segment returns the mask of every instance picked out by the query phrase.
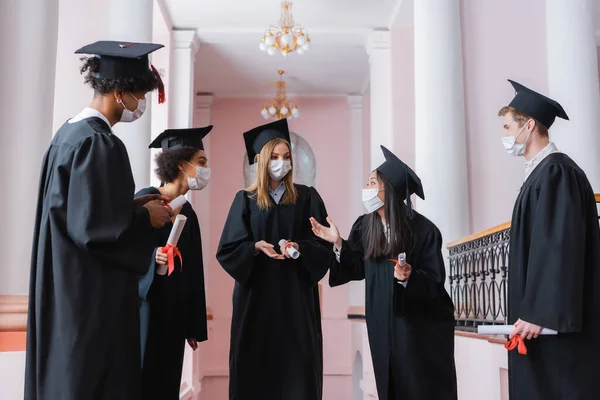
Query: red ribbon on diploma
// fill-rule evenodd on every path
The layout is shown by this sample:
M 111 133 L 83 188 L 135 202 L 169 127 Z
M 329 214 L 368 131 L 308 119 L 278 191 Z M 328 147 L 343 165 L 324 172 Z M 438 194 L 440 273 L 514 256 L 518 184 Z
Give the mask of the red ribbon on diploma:
M 524 341 L 520 335 L 516 335 L 512 337 L 514 338 L 508 340 L 504 345 L 507 350 L 512 350 L 516 348 L 517 348 L 518 353 L 522 355 L 527 355 L 527 349 L 525 344 Z
M 394 262 L 397 264 L 395 265 L 399 265 L 399 260 L 393 259 L 388 259 L 388 261 Z
M 174 268 L 175 256 L 179 257 L 181 265 L 181 269 L 182 267 L 182 263 L 183 263 L 181 254 L 179 250 L 176 246 L 173 246 L 168 244 L 160 249 L 162 253 L 167 254 L 168 262 L 168 275 L 169 277 L 174 270 Z

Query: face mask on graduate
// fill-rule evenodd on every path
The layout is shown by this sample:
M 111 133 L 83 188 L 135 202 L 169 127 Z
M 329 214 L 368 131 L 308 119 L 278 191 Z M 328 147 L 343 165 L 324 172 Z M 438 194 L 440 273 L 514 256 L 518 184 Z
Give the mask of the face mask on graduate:
M 136 110 L 130 111 L 125 105 L 122 99 L 118 99 L 118 103 L 122 105 L 124 109 L 119 122 L 132 122 L 140 118 L 143 114 L 146 108 L 146 98 L 141 99 L 137 99 L 133 94 L 129 93 L 137 102 L 137 106 Z
M 376 188 L 371 188 L 367 189 L 362 189 L 362 201 L 369 214 L 373 212 L 384 206 L 384 202 L 379 198 L 378 194 L 380 190 Z
M 199 166 L 194 166 L 188 162 L 187 163 L 195 168 L 196 173 L 195 177 L 191 177 L 184 172 L 187 176 L 188 186 L 190 190 L 201 190 L 205 188 L 208 184 L 210 180 L 210 168 L 207 168 Z
M 530 133 L 524 143 L 516 143 L 516 139 L 520 136 L 526 126 L 526 123 L 521 129 L 517 135 L 515 136 L 502 137 L 502 141 L 506 151 L 510 154 L 514 156 L 522 156 L 525 152 L 526 148 L 526 144 L 528 140 Z
M 292 169 L 291 162 L 290 160 L 271 160 L 269 166 L 269 174 L 272 179 L 278 181 L 282 180 Z

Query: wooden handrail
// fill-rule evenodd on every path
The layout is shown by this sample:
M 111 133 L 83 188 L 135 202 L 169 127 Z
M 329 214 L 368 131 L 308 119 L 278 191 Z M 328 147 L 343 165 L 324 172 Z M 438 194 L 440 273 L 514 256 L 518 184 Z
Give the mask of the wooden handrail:
M 496 226 L 474 234 L 465 237 L 450 243 L 446 244 L 446 248 L 451 248 L 456 246 L 462 244 L 482 238 L 493 234 L 510 228 L 512 222 L 507 222 Z
M 448 249 L 456 246 L 462 244 L 476 240 L 493 234 L 511 228 L 511 223 L 510 221 L 485 230 L 462 238 L 452 242 L 446 244 L 446 248 Z M 595 193 L 595 199 L 596 203 L 600 203 L 600 193 Z

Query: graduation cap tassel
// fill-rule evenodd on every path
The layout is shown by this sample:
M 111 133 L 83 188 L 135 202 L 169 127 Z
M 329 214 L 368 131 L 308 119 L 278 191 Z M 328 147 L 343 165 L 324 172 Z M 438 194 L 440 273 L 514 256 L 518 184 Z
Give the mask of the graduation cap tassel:
M 153 71 L 156 75 L 158 80 L 158 101 L 160 105 L 166 101 L 166 97 L 165 92 L 164 83 L 157 69 L 151 63 L 151 67 Z
M 413 216 L 413 212 L 412 207 L 410 194 L 408 182 L 408 174 L 406 171 L 406 194 L 407 212 L 407 216 L 410 218 L 414 217 Z

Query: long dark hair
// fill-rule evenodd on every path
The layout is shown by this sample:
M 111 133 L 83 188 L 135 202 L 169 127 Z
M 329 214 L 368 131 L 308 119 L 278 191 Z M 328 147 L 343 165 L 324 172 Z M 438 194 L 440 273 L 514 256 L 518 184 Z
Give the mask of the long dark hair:
M 408 253 L 412 247 L 412 233 L 408 224 L 407 213 L 407 208 L 402 198 L 398 196 L 393 187 L 385 177 L 376 172 L 377 181 L 384 186 L 384 214 L 386 218 L 386 222 L 389 227 L 389 240 L 387 240 L 383 227 L 382 220 L 378 212 L 373 212 L 365 216 L 363 222 L 363 241 L 365 245 L 365 259 L 372 260 L 376 259 L 382 256 L 397 257 L 400 253 L 404 252 Z

